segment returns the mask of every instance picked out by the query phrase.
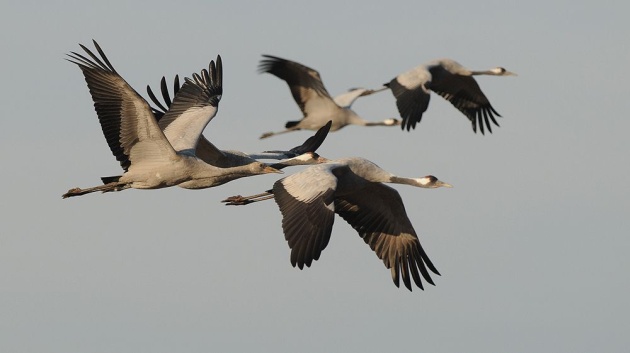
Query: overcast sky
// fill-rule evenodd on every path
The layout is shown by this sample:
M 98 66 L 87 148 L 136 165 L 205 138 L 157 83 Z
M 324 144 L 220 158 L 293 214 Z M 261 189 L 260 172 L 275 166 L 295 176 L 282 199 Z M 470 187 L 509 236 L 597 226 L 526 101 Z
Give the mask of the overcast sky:
M 9 2 L 0 10 L 0 40 L 2 45 L 0 143 L 2 189 L 0 233 L 0 352 L 384 352 L 626 352 L 630 343 L 630 260 L 629 113 L 628 86 L 630 51 L 628 44 L 630 6 L 622 2 L 533 1 L 509 4 L 498 1 L 453 2 L 329 1 L 314 2 L 160 1 L 131 4 L 126 1 Z M 60 195 L 70 188 L 99 185 L 99 177 L 121 172 L 104 139 L 81 71 L 63 58 L 95 38 L 117 70 L 142 95 L 147 84 L 157 86 L 162 75 L 192 75 L 220 53 L 224 64 L 224 92 L 219 112 L 204 132 L 218 147 L 248 152 L 295 147 L 312 133 L 300 131 L 258 141 L 258 135 L 301 117 L 284 81 L 255 72 L 262 53 L 293 59 L 318 70 L 333 96 L 351 87 L 377 87 L 403 71 L 435 58 L 449 57 L 474 70 L 503 66 L 519 77 L 479 77 L 478 82 L 502 118 L 493 135 L 474 134 L 467 119 L 442 98 L 434 95 L 420 125 L 412 133 L 385 127 L 349 127 L 331 134 L 319 151 L 328 158 L 362 156 L 399 175 L 415 177 L 433 174 L 455 188 L 428 190 L 396 185 L 423 246 L 442 275 L 434 279 L 437 285 L 411 292 L 393 285 L 389 272 L 349 225 L 337 217 L 329 245 L 312 267 L 301 271 L 291 266 L 277 206 L 271 201 L 239 208 L 223 206 L 219 201 L 229 195 L 257 193 L 270 188 L 279 175 L 244 178 L 213 189 L 193 191 L 178 188 L 98 194 L 63 200 Z M 353 108 L 368 121 L 398 116 L 390 91 L 357 100 Z

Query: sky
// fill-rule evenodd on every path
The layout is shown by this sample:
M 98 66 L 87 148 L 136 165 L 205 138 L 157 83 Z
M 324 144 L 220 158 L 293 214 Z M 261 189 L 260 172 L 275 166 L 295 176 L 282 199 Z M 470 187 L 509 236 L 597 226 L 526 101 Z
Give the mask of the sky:
M 630 57 L 627 2 L 556 1 L 505 2 L 332 1 L 304 2 L 112 1 L 106 2 L 72 1 L 3 2 L 0 23 L 3 116 L 0 120 L 1 185 L 0 214 L 0 352 L 286 352 L 415 351 L 438 352 L 626 352 L 629 344 L 630 242 L 629 129 L 627 87 Z M 157 87 L 162 76 L 191 76 L 220 54 L 224 65 L 224 92 L 219 112 L 203 133 L 220 148 L 253 152 L 294 147 L 313 133 L 300 131 L 259 141 L 258 136 L 301 117 L 284 81 L 255 71 L 263 53 L 298 61 L 318 70 L 333 96 L 352 87 L 378 87 L 398 74 L 432 59 L 448 57 L 478 71 L 502 65 L 518 77 L 480 77 L 477 81 L 502 117 L 493 134 L 474 134 L 468 121 L 447 102 L 435 95 L 418 128 L 408 133 L 392 127 L 348 127 L 329 135 L 319 152 L 329 158 L 361 156 L 398 175 L 416 177 L 432 174 L 455 187 L 430 190 L 396 185 L 423 246 L 441 274 L 423 291 L 394 287 L 388 271 L 350 226 L 337 217 L 329 245 L 310 269 L 292 268 L 277 206 L 272 201 L 241 207 L 227 207 L 218 202 L 229 195 L 257 193 L 269 189 L 279 174 L 244 178 L 216 188 L 194 191 L 175 188 L 88 195 L 64 200 L 60 196 L 70 188 L 99 185 L 99 177 L 121 172 L 105 142 L 83 77 L 76 66 L 63 59 L 68 52 L 80 50 L 78 42 L 92 47 L 91 39 L 97 40 L 118 72 L 142 95 L 147 84 Z M 359 99 L 352 108 L 367 120 L 378 120 L 398 116 L 392 94 L 385 92 Z

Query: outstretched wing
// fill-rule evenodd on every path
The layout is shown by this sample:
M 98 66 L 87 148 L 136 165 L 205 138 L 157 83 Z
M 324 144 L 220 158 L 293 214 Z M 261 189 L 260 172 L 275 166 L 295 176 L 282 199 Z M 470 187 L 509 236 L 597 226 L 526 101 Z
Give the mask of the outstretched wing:
M 274 183 L 273 190 L 275 200 L 283 216 L 282 225 L 285 237 L 291 250 L 290 260 L 293 266 L 298 266 L 301 270 L 305 265 L 309 268 L 313 260 L 318 260 L 322 250 L 328 245 L 334 220 L 334 194 L 337 184 L 337 178 L 331 173 L 331 169 L 335 165 L 316 165 L 278 181 Z
M 228 165 L 225 154 L 202 135 L 201 135 L 197 143 L 195 154 L 200 159 L 209 164 L 222 167 Z M 165 106 L 163 105 L 153 92 L 149 85 L 147 88 L 147 92 L 153 102 L 158 108 L 152 108 L 158 122 L 162 117 L 170 108 L 172 104 L 165 77 L 162 77 L 160 87 Z M 175 97 L 180 90 L 179 77 L 176 74 L 173 84 L 173 93 Z
M 160 101 L 155 95 L 149 85 L 147 85 L 147 92 L 149 96 L 152 101 L 158 108 L 152 107 L 151 108 L 158 122 L 168 110 L 172 103 L 166 82 L 165 76 L 163 76 L 160 83 L 162 97 L 165 105 L 163 105 Z M 173 94 L 176 96 L 180 88 L 179 77 L 177 74 L 174 79 L 173 86 Z
M 333 122 L 329 120 L 326 124 L 319 129 L 314 135 L 310 137 L 302 144 L 291 149 L 286 153 L 287 157 L 295 157 L 302 154 L 309 152 L 315 152 L 319 148 L 326 138 L 329 132 Z
M 319 73 L 315 70 L 296 62 L 269 55 L 263 55 L 264 59 L 260 61 L 259 68 L 259 72 L 264 72 L 272 74 L 285 81 L 288 85 L 295 101 L 298 105 L 305 116 L 308 116 L 310 112 L 323 109 L 339 109 L 324 86 Z
M 450 72 L 440 65 L 436 65 L 429 68 L 432 76 L 431 82 L 428 88 L 435 92 L 447 100 L 456 108 L 460 111 L 471 121 L 473 129 L 476 133 L 478 125 L 482 134 L 484 134 L 484 123 L 490 133 L 492 132 L 490 121 L 497 126 L 500 126 L 493 115 L 500 117 L 500 115 L 491 105 L 489 101 L 480 88 L 475 79 L 471 76 L 458 75 Z
M 405 211 L 402 199 L 396 190 L 380 183 L 368 183 L 365 187 L 354 193 L 341 196 L 335 199 L 335 212 L 350 224 L 383 262 L 387 268 L 391 269 L 392 279 L 397 287 L 401 274 L 404 285 L 411 291 L 411 277 L 419 288 L 423 289 L 420 273 L 428 283 L 434 284 L 427 269 L 439 275 L 439 273 L 428 257 L 421 245 L 414 229 Z
M 193 74 L 192 78 L 186 78 L 184 83 L 177 93 L 168 110 L 160 120 L 159 124 L 168 140 L 176 151 L 189 151 L 194 154 L 199 139 L 208 122 L 216 115 L 222 92 L 222 66 L 221 57 L 217 55 L 217 63 L 210 62 L 208 70 L 202 70 L 200 74 Z
M 151 158 L 162 158 L 175 155 L 175 152 L 159 128 L 148 104 L 115 70 L 96 41 L 93 42 L 100 58 L 86 47 L 80 45 L 90 58 L 72 51 L 69 55 L 69 61 L 78 65 L 82 71 L 90 91 L 103 133 L 113 154 L 120 163 L 122 167 L 126 172 L 134 159 L 139 158 L 147 160 Z
M 325 125 L 320 128 L 315 134 L 304 141 L 301 145 L 294 147 L 287 151 L 281 150 L 264 151 L 264 152 L 256 154 L 249 154 L 250 157 L 256 159 L 283 159 L 292 158 L 310 152 L 315 152 L 319 148 L 326 138 L 332 125 L 332 121 L 328 121 Z
M 390 88 L 396 100 L 396 104 L 399 112 L 402 119 L 401 128 L 406 130 L 415 129 L 416 124 L 420 122 L 423 114 L 427 110 L 430 100 L 430 96 L 426 86 L 431 79 L 431 77 L 425 66 L 421 65 L 411 70 L 401 74 L 396 77 L 384 85 Z

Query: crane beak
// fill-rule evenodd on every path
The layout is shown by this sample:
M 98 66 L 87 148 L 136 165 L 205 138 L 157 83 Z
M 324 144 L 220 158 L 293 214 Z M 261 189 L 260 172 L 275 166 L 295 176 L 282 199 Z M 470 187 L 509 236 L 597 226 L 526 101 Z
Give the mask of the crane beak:
M 280 170 L 270 166 L 268 166 L 263 169 L 264 173 L 273 173 L 284 174 L 284 172 Z
M 506 76 L 519 76 L 516 73 L 508 71 L 505 71 L 503 75 Z
M 437 187 L 445 187 L 450 188 L 454 187 L 452 185 L 441 181 L 437 181 L 436 184 Z

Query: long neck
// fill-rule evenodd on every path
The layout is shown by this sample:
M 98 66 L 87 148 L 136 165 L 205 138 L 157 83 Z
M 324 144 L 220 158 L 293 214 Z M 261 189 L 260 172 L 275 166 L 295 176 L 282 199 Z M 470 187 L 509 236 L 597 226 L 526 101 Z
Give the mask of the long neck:
M 498 75 L 497 73 L 491 70 L 483 70 L 479 71 L 470 71 L 471 75 Z
M 206 164 L 196 168 L 194 175 L 188 181 L 178 184 L 179 187 L 190 189 L 202 189 L 217 186 L 239 178 L 255 175 L 262 173 L 253 171 L 251 165 L 244 165 L 226 168 L 219 168 Z
M 345 119 L 346 124 L 349 124 L 361 126 L 369 126 L 367 125 L 371 123 L 358 116 L 354 111 L 350 110 L 352 109 L 344 108 L 346 114 Z
M 363 126 L 389 126 L 396 125 L 396 119 L 387 119 L 380 121 L 374 122 L 365 120 L 349 109 L 348 110 L 347 120 L 348 124 Z
M 404 177 L 392 176 L 390 179 L 390 183 L 393 183 L 410 185 L 423 188 L 432 188 L 430 181 L 426 178 L 408 178 Z
M 396 125 L 392 122 L 394 122 L 394 119 L 387 119 L 382 121 L 376 122 L 368 122 L 364 125 L 367 126 L 391 126 Z

